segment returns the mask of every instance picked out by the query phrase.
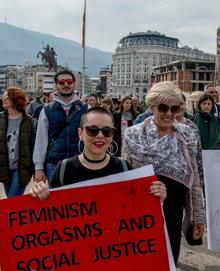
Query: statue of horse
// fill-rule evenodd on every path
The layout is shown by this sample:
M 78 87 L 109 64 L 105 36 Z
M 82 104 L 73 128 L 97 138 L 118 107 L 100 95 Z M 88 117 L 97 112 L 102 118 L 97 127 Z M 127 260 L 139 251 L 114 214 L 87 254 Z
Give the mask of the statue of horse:
M 48 71 L 55 71 L 56 73 L 57 69 L 57 62 L 55 57 L 56 55 L 55 51 L 51 48 L 52 49 L 51 51 L 49 45 L 47 45 L 46 48 L 42 47 L 45 49 L 44 52 L 39 51 L 37 55 L 37 57 L 38 59 L 41 54 L 41 60 L 44 65 L 48 66 Z

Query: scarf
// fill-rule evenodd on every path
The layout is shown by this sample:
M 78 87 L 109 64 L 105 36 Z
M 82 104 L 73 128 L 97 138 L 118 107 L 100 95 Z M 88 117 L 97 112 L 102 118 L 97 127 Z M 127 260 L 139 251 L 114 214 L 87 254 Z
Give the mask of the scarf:
M 201 139 L 202 147 L 205 150 L 212 149 L 213 146 L 219 138 L 220 136 L 220 129 L 217 118 L 214 115 L 214 113 L 209 113 L 203 112 L 199 111 L 201 112 L 196 113 L 194 121 L 197 126 L 199 130 Z
M 195 161 L 197 152 L 195 135 L 187 125 L 179 123 L 175 123 L 172 128 L 173 132 L 171 134 L 160 137 L 157 127 L 154 121 L 154 116 L 147 118 L 144 122 L 126 129 L 124 137 L 124 142 L 129 155 L 132 159 L 136 160 L 139 164 L 144 165 L 152 164 L 155 172 L 157 174 L 165 176 L 179 182 L 191 190 L 194 176 L 194 170 L 193 161 Z

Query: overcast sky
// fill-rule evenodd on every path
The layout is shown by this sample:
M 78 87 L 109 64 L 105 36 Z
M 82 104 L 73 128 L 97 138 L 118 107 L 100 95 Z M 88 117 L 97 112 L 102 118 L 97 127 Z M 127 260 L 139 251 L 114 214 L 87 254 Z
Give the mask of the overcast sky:
M 112 52 L 114 51 L 119 40 L 131 32 L 141 32 L 149 30 L 157 31 L 168 36 L 178 38 L 183 46 L 187 45 L 201 49 L 207 52 L 216 53 L 216 30 L 220 23 L 220 0 L 87 0 L 87 16 L 86 43 L 88 46 Z M 0 19 L 3 23 L 6 17 L 9 24 L 40 32 L 62 37 L 81 42 L 83 8 L 84 4 L 84 0 L 0 0 Z

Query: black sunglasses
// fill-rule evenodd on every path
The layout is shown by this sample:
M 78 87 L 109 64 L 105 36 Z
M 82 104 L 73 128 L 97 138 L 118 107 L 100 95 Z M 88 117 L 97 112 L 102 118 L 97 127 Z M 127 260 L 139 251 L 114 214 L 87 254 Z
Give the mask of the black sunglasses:
M 179 105 L 175 105 L 170 107 L 168 105 L 164 104 L 159 104 L 157 107 L 158 111 L 162 113 L 167 113 L 170 109 L 171 113 L 179 113 L 180 111 L 180 107 Z
M 100 131 L 101 131 L 104 137 L 109 137 L 113 136 L 114 132 L 115 132 L 115 128 L 113 127 L 105 126 L 107 127 L 100 128 L 96 126 L 92 125 L 90 126 L 88 126 L 82 127 L 86 129 L 86 132 L 88 136 L 93 137 L 97 136 Z

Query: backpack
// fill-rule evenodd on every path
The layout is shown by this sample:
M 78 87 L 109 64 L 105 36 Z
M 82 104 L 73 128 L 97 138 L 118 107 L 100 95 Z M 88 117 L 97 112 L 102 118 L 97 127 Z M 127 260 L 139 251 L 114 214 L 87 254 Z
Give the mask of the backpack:
M 59 175 L 60 183 L 62 187 L 64 184 L 64 176 L 65 172 L 66 164 L 68 160 L 68 159 L 69 158 L 65 159 L 61 162 L 61 165 Z M 128 171 L 128 167 L 125 159 L 118 158 L 122 161 L 121 162 L 123 169 L 124 173 L 126 171 Z

